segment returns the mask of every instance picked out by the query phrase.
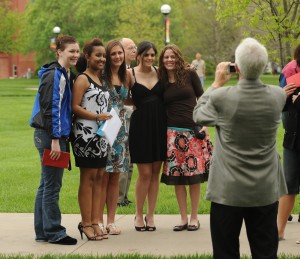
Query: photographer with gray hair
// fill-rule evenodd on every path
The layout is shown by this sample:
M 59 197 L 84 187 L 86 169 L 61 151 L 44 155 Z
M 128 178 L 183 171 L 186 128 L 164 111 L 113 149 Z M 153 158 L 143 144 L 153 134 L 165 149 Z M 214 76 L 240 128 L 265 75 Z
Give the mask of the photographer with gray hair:
M 236 86 L 223 87 L 229 80 L 231 76 L 229 70 L 230 62 L 223 62 L 218 64 L 215 75 L 215 80 L 210 88 L 200 98 L 194 110 L 193 117 L 197 124 L 216 127 L 216 141 L 210 169 L 206 198 L 211 201 L 210 222 L 214 258 L 229 259 L 240 258 L 239 245 L 239 234 L 244 220 L 253 259 L 258 258 L 272 259 L 277 258 L 278 242 L 278 235 L 276 222 L 279 198 L 287 192 L 279 155 L 276 149 L 276 136 L 280 121 L 281 112 L 286 102 L 286 93 L 280 88 L 263 84 L 259 78 L 267 63 L 268 58 L 267 49 L 256 40 L 252 38 L 247 38 L 240 43 L 235 52 L 236 62 L 235 66 L 236 72 L 239 76 L 239 80 Z

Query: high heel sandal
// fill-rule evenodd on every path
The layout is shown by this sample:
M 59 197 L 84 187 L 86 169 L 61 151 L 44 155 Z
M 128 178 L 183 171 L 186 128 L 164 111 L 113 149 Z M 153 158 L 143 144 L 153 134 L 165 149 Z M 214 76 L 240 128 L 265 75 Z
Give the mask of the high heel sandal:
M 81 239 L 83 239 L 83 234 L 85 234 L 86 238 L 91 241 L 99 241 L 103 239 L 101 238 L 97 238 L 100 236 L 95 235 L 95 230 L 94 232 L 94 236 L 90 237 L 92 236 L 87 236 L 89 235 L 85 232 L 84 231 L 85 228 L 92 228 L 94 231 L 94 228 L 93 227 L 89 225 L 90 226 L 83 226 L 81 222 L 79 222 L 78 227 L 79 233 L 80 231 Z
M 121 230 L 118 228 L 117 227 L 115 224 L 116 223 L 111 223 L 107 225 L 106 228 L 108 234 L 113 235 L 117 235 L 121 234 Z
M 150 231 L 151 232 L 156 230 L 156 227 L 154 226 L 148 226 L 147 223 L 147 219 L 145 215 L 145 217 L 144 220 L 145 218 L 146 228 L 145 226 L 146 231 Z
M 136 231 L 143 232 L 147 231 L 146 230 L 146 229 L 145 225 L 141 227 L 139 227 L 135 225 L 136 220 L 136 216 L 134 219 L 134 224 Z
M 103 224 L 99 223 L 101 224 L 92 224 L 94 225 L 98 225 L 100 229 L 102 238 L 104 239 L 108 239 L 107 231 L 106 230 Z

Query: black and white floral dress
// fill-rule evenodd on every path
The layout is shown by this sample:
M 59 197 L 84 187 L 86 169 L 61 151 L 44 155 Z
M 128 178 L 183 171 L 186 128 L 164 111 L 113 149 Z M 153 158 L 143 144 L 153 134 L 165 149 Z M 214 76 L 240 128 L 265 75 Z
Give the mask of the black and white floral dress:
M 75 159 L 75 163 L 77 167 L 88 168 L 103 168 L 106 166 L 107 158 L 107 151 L 108 143 L 106 139 L 97 135 L 96 133 L 99 127 L 96 120 L 89 120 L 76 117 L 73 126 L 73 131 L 72 144 L 73 152 Z M 109 92 L 103 90 L 102 86 L 97 85 L 88 75 L 84 74 L 86 75 L 90 83 L 89 87 L 86 91 L 81 102 L 81 106 L 85 109 L 94 113 L 98 113 L 99 114 L 107 112 L 108 103 L 109 99 Z

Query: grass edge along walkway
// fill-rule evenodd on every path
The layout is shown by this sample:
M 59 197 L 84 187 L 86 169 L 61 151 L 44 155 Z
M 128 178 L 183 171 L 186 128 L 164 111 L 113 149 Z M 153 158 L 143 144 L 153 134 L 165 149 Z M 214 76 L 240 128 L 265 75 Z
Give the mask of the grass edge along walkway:
M 200 254 L 190 255 L 186 256 L 182 255 L 168 257 L 164 256 L 155 256 L 149 255 L 133 254 L 129 254 L 109 255 L 102 256 L 82 255 L 77 254 L 69 255 L 45 255 L 41 256 L 31 255 L 8 255 L 0 254 L 0 259 L 101 259 L 155 259 L 213 259 L 212 255 L 208 254 Z M 291 255 L 285 254 L 279 254 L 278 258 L 281 259 L 300 259 L 300 255 L 298 256 Z M 240 258 L 243 259 L 251 259 L 251 257 L 242 255 Z

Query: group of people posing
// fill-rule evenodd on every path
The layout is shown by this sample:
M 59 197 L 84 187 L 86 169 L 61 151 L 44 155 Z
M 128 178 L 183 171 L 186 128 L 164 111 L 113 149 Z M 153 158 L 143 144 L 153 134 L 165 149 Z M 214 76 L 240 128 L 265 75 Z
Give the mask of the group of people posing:
M 67 139 L 70 137 L 76 164 L 80 169 L 80 183 L 78 195 L 81 217 L 78 227 L 81 236 L 85 235 L 89 240 L 102 240 L 108 238 L 108 234 L 120 234 L 121 230 L 115 225 L 115 213 L 118 201 L 118 187 L 119 175 L 128 174 L 132 163 L 137 164 L 138 174 L 135 190 L 136 210 L 134 224 L 136 231 L 156 231 L 154 215 L 160 181 L 168 185 L 174 185 L 181 221 L 173 227 L 173 231 L 198 230 L 200 225 L 197 215 L 200 196 L 200 184 L 208 179 L 206 198 L 211 201 L 210 222 L 214 259 L 240 258 L 239 237 L 243 222 L 245 222 L 252 258 L 277 259 L 278 241 L 284 239 L 284 229 L 299 189 L 299 142 L 299 91 L 294 83 L 287 84 L 287 78 L 300 71 L 300 44 L 295 50 L 294 60 L 285 67 L 279 80 L 282 88 L 266 85 L 259 79 L 268 62 L 267 49 L 254 38 L 247 38 L 240 43 L 235 52 L 235 70 L 239 77 L 237 86 L 222 87 L 231 79 L 230 62 L 221 62 L 217 67 L 213 84 L 204 94 L 201 82 L 195 70 L 184 61 L 182 54 L 176 45 L 171 44 L 164 47 L 158 58 L 158 67 L 154 66 L 157 49 L 153 43 L 144 40 L 136 46 L 130 39 L 112 40 L 104 47 L 100 39 L 94 39 L 84 44 L 82 55 L 76 40 L 68 35 L 57 38 L 57 51 L 58 61 L 43 66 L 39 73 L 41 78 L 30 124 L 35 128 L 34 140 L 41 159 L 45 148 L 50 149 L 52 159 L 59 159 L 60 152 L 68 149 Z M 64 169 L 42 165 L 40 185 L 36 197 L 34 219 L 36 241 L 67 245 L 76 244 L 77 240 L 67 235 L 66 230 L 61 224 L 61 215 L 58 204 L 59 193 Z M 96 134 L 100 124 L 112 118 L 108 112 L 114 107 L 123 124 L 113 145 L 109 145 L 106 139 Z M 285 131 L 284 142 L 284 171 L 276 148 L 276 138 L 282 111 Z M 214 151 L 205 126 L 217 127 Z M 136 59 L 136 67 L 128 68 L 127 55 Z M 70 71 L 70 66 L 76 66 L 78 73 L 73 86 L 73 77 Z M 191 202 L 190 218 L 187 207 L 187 189 L 188 185 Z M 147 198 L 147 213 L 143 215 L 143 207 Z M 102 213 L 107 206 L 106 225 Z M 132 105 L 133 111 L 129 110 L 125 105 Z
M 81 54 L 79 45 L 74 37 L 65 35 L 57 38 L 57 61 L 44 65 L 39 72 L 40 82 L 31 118 L 30 125 L 35 128 L 34 135 L 35 145 L 39 152 L 41 162 L 45 148 L 51 150 L 50 156 L 54 161 L 59 158 L 62 151 L 67 151 L 70 140 L 75 160 L 75 164 L 80 170 L 80 179 L 78 200 L 82 219 L 77 226 L 82 239 L 84 234 L 87 239 L 96 241 L 106 239 L 111 235 L 118 235 L 122 231 L 115 225 L 115 214 L 118 202 L 119 190 L 119 175 L 129 174 L 133 163 L 137 165 L 138 173 L 135 189 L 136 212 L 134 222 L 135 231 L 156 231 L 154 216 L 160 181 L 168 185 L 174 185 L 181 218 L 173 230 L 178 231 L 187 230 L 194 231 L 199 229 L 198 211 L 200 196 L 200 183 L 207 181 L 209 166 L 213 148 L 206 128 L 197 127 L 193 119 L 193 111 L 197 100 L 203 93 L 203 87 L 195 70 L 186 63 L 180 50 L 176 45 L 168 45 L 161 51 L 158 62 L 158 67 L 154 65 L 157 52 L 155 45 L 148 41 L 143 41 L 136 46 L 131 39 L 111 40 L 104 46 L 101 40 L 96 38 L 85 43 Z M 40 185 L 36 196 L 34 224 L 37 241 L 66 245 L 76 245 L 77 240 L 67 235 L 66 230 L 61 224 L 61 215 L 58 203 L 64 169 L 41 164 L 42 169 Z M 109 112 L 112 108 L 116 111 L 122 123 L 114 144 L 110 146 L 105 138 L 97 134 L 98 128 L 107 120 L 112 119 Z M 187 195 L 186 186 L 189 186 L 191 205 L 190 219 L 188 216 Z M 69 70 L 73 66 L 78 70 L 76 76 Z M 106 205 L 107 211 L 107 220 L 102 216 Z M 136 67 L 130 68 L 130 62 L 135 59 Z M 147 199 L 147 210 L 144 216 L 143 207 Z M 160 178 L 162 163 L 163 172 Z

